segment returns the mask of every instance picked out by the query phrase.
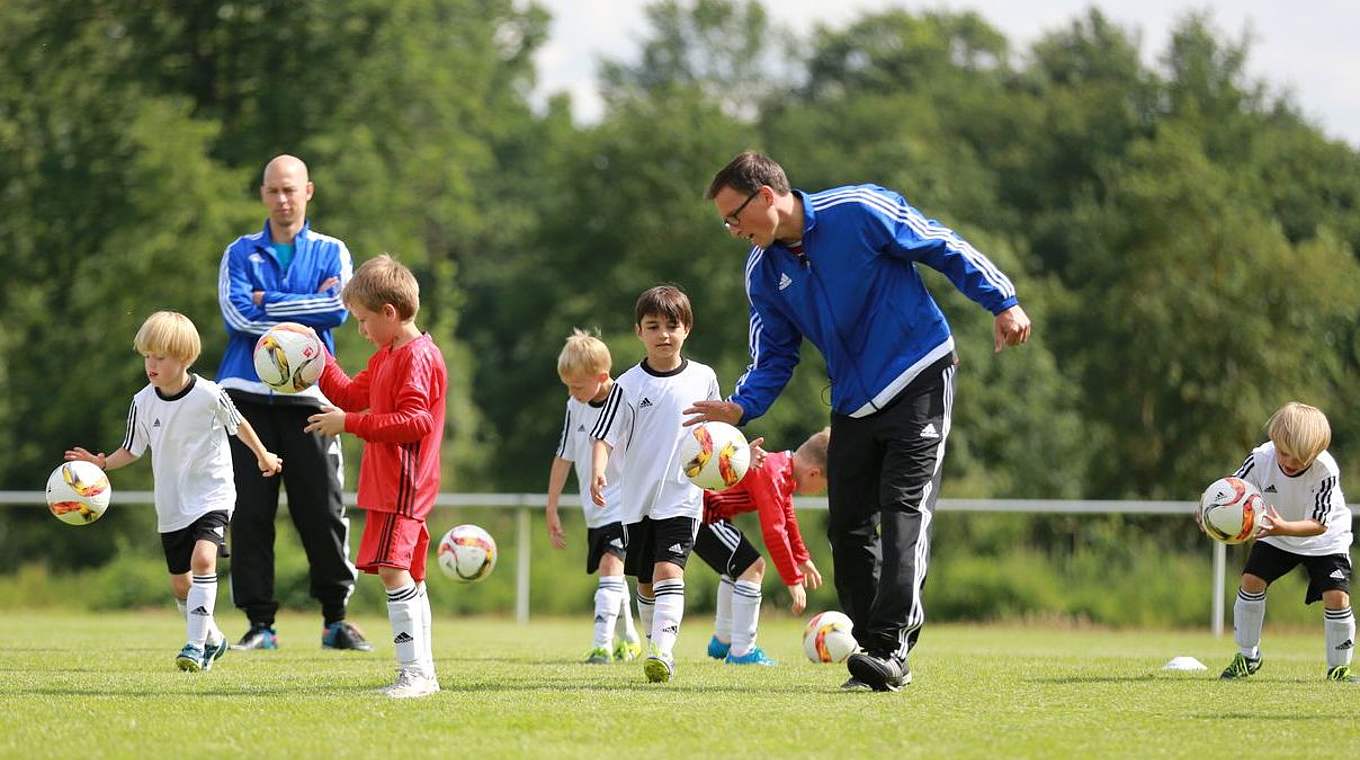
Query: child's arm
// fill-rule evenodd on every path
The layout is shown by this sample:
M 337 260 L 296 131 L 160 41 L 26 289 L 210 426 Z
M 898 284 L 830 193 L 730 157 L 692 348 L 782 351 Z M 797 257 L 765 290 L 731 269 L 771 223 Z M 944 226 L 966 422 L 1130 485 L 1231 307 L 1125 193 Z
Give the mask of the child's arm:
M 1326 526 L 1317 520 L 1309 518 L 1295 521 L 1287 521 L 1282 519 L 1273 505 L 1268 505 L 1266 514 L 1255 537 L 1278 536 L 1307 537 L 1320 535 L 1326 532 Z
M 570 460 L 555 456 L 551 465 L 547 496 L 546 514 L 547 526 L 552 544 L 556 549 L 562 549 L 566 547 L 565 536 L 558 513 L 558 502 L 572 465 Z
M 592 501 L 599 507 L 606 506 L 603 494 L 604 488 L 608 485 L 605 474 L 611 449 L 607 441 L 595 439 L 592 448 L 592 477 L 589 490 Z
M 822 584 L 822 576 L 813 562 L 801 536 L 801 530 L 797 520 L 791 496 L 784 504 L 786 532 L 794 560 L 797 564 L 798 569 L 803 573 L 805 586 L 810 589 L 818 589 Z
M 357 411 L 344 412 L 329 408 L 308 418 L 309 424 L 304 428 L 305 432 L 317 431 L 329 435 L 337 435 L 342 432 L 349 432 L 367 441 L 393 443 L 413 443 L 422 440 L 434 427 L 434 416 L 431 410 L 436 403 L 443 403 L 442 391 L 435 393 L 434 371 L 430 366 L 417 362 L 409 368 L 406 381 L 396 392 L 395 411 L 380 413 Z M 367 408 L 368 390 L 366 381 L 363 393 L 365 408 Z M 355 386 L 367 375 L 364 371 L 353 380 Z M 327 373 L 332 372 L 328 362 Z
M 782 494 L 775 483 L 771 473 L 763 467 L 749 472 L 743 483 L 757 507 L 766 549 L 784 584 L 788 587 L 793 598 L 793 612 L 799 614 L 805 604 L 804 579 L 802 572 L 795 561 L 795 556 L 788 537 L 788 518 L 792 508 L 792 494 Z
M 326 364 L 318 383 L 324 395 L 338 407 L 347 412 L 359 412 L 369 408 L 370 373 L 367 367 L 353 378 L 349 377 L 338 364 L 333 355 L 328 352 Z
M 135 461 L 140 457 L 133 454 L 126 449 L 121 447 L 112 454 L 106 455 L 102 453 L 94 454 L 80 447 L 74 447 L 64 453 L 64 461 L 73 461 L 77 460 L 90 462 L 106 471 L 118 469 Z
M 278 474 L 282 469 L 282 459 L 272 452 L 268 451 L 248 421 L 241 419 L 237 424 L 236 435 L 238 439 L 250 449 L 257 459 L 257 465 L 263 476 L 268 477 Z

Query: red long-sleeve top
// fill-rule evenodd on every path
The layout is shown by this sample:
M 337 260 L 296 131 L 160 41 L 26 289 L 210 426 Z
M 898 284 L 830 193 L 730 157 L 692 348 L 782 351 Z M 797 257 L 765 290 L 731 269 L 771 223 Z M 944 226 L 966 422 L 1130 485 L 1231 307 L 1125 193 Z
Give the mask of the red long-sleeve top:
M 345 430 L 365 440 L 359 479 L 358 507 L 373 511 L 392 512 L 423 520 L 432 508 L 440 486 L 440 449 L 444 430 L 447 389 L 447 370 L 442 354 L 428 334 L 424 334 L 397 348 L 383 347 L 370 357 L 367 367 L 351 380 L 331 355 L 318 383 L 327 399 L 346 412 Z
M 738 484 L 721 492 L 704 491 L 704 522 L 710 523 L 742 513 L 756 511 L 760 520 L 765 546 L 785 585 L 794 585 L 803 581 L 804 576 L 798 565 L 809 560 L 810 556 L 803 542 L 793 507 L 793 497 L 795 484 L 791 451 L 768 453 L 760 468 L 751 468 Z

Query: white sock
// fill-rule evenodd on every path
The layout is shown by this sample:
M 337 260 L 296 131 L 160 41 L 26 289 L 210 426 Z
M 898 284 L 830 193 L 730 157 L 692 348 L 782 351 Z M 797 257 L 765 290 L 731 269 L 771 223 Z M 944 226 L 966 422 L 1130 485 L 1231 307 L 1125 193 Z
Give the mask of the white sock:
M 732 639 L 733 611 L 733 581 L 728 575 L 722 575 L 718 586 L 715 619 L 715 636 L 724 643 L 731 643 Z
M 647 595 L 639 588 L 636 597 L 639 621 L 641 630 L 645 632 L 650 642 L 651 639 L 655 605 L 655 598 Z
M 1355 642 L 1356 621 L 1349 606 L 1339 610 L 1324 609 L 1324 626 L 1327 651 L 1326 656 L 1328 669 L 1350 665 Z
M 598 580 L 597 590 L 594 597 L 595 606 L 594 615 L 594 632 L 593 647 L 612 651 L 614 630 L 619 614 L 620 599 L 625 592 L 623 578 L 619 576 L 601 576 Z
M 732 613 L 730 655 L 737 656 L 748 654 L 755 645 L 762 594 L 760 585 L 752 581 L 737 580 L 734 585 L 731 599 Z
M 655 614 L 652 626 L 652 641 L 659 654 L 666 656 L 672 655 L 684 611 L 684 582 L 682 578 L 654 582 L 653 588 L 655 603 Z
M 423 636 L 423 623 L 421 619 L 422 604 L 419 598 L 419 589 L 414 583 L 397 589 L 388 589 L 387 594 L 387 602 L 389 618 L 393 633 L 393 642 L 398 666 L 403 669 L 422 669 L 421 659 L 424 650 L 420 640 Z
M 1265 610 L 1266 593 L 1253 594 L 1240 589 L 1235 602 L 1233 616 L 1235 641 L 1243 655 L 1251 659 L 1259 658 L 1259 647 Z
M 623 636 L 628 643 L 639 643 L 639 635 L 633 621 L 631 597 L 626 579 L 622 576 L 618 576 L 622 582 L 621 589 L 619 611 L 619 621 L 624 626 Z
M 432 613 L 425 581 L 418 582 L 420 606 L 419 612 L 421 616 L 422 630 L 422 667 L 427 677 L 435 678 L 436 674 L 432 652 Z
M 188 642 L 201 648 L 205 646 L 209 633 L 214 628 L 213 617 L 218 583 L 216 574 L 191 576 L 191 584 L 185 603 L 187 609 L 186 624 Z

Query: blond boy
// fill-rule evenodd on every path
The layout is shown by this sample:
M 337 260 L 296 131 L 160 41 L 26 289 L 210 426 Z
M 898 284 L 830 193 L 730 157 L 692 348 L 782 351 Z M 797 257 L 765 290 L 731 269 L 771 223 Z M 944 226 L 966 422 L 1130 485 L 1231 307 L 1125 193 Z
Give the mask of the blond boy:
M 1323 600 L 1327 680 L 1355 683 L 1360 680 L 1349 671 L 1355 639 L 1355 622 L 1349 602 L 1351 515 L 1339 485 L 1339 468 L 1327 450 L 1332 436 L 1328 420 L 1318 408 L 1290 401 L 1273 414 L 1267 425 L 1270 440 L 1253 450 L 1235 474 L 1260 489 L 1268 508 L 1246 563 L 1234 608 L 1234 632 L 1239 651 L 1221 675 L 1223 679 L 1241 679 L 1254 674 L 1261 666 L 1260 644 L 1267 586 L 1302 563 L 1310 578 L 1305 604 Z

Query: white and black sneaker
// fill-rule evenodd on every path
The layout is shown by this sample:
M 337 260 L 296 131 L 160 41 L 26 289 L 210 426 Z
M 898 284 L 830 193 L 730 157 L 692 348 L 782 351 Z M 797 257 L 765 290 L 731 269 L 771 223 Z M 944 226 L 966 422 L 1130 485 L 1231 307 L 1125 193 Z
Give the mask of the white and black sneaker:
M 398 670 L 394 684 L 380 689 L 382 693 L 391 698 L 397 699 L 423 697 L 441 691 L 436 679 L 427 676 L 420 670 L 416 668 L 402 668 Z
M 911 675 L 908 667 L 891 656 L 880 656 L 858 651 L 847 659 L 847 666 L 852 678 L 866 684 L 874 691 L 883 692 L 897 691 L 911 682 Z

